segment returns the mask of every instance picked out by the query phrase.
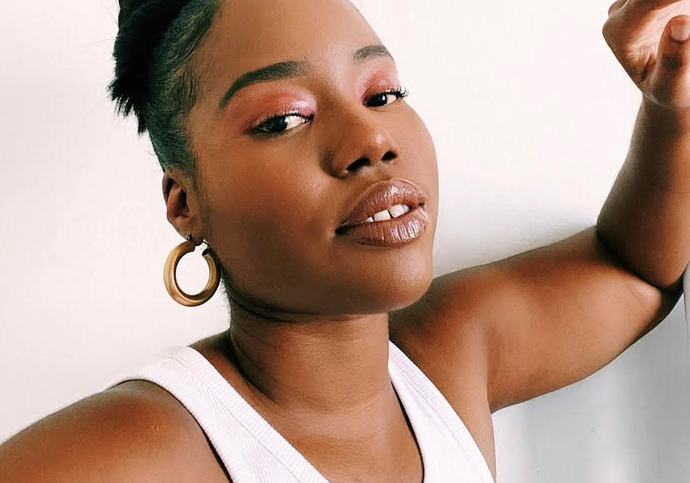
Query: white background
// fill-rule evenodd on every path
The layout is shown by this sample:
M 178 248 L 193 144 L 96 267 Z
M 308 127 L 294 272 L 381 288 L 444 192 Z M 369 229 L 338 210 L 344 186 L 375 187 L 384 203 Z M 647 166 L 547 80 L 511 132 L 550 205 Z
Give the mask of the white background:
M 182 239 L 166 221 L 161 190 L 161 173 L 147 139 L 136 137 L 134 121 L 117 118 L 104 90 L 112 75 L 111 51 L 116 30 L 117 7 L 114 0 L 72 0 L 68 2 L 5 2 L 0 17 L 0 228 L 0 441 L 40 418 L 105 387 L 112 378 L 150 360 L 157 351 L 174 344 L 184 345 L 227 328 L 226 303 L 218 296 L 204 306 L 188 310 L 167 296 L 162 279 L 163 260 Z M 408 99 L 428 125 L 437 145 L 440 180 L 440 216 L 434 253 L 436 275 L 503 257 L 564 238 L 593 224 L 627 152 L 641 95 L 610 51 L 600 32 L 610 3 L 543 0 L 477 2 L 442 0 L 361 0 L 362 9 L 397 60 L 403 83 L 412 93 Z M 571 386 L 494 414 L 500 483 L 555 482 L 681 482 L 690 474 L 690 394 L 687 340 L 682 301 L 659 327 L 598 373 Z M 194 292 L 205 284 L 206 265 L 198 255 L 183 258 L 179 274 L 184 288 Z

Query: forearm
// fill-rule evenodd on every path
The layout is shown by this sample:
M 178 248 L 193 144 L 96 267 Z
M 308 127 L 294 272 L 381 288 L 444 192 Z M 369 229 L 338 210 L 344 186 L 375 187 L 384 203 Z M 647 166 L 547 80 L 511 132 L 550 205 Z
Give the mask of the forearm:
M 597 220 L 597 230 L 604 243 L 619 256 L 637 276 L 662 289 L 676 291 L 681 288 L 681 278 L 690 258 L 690 113 L 685 117 L 681 117 L 652 103 L 644 97 L 637 117 L 629 152 Z

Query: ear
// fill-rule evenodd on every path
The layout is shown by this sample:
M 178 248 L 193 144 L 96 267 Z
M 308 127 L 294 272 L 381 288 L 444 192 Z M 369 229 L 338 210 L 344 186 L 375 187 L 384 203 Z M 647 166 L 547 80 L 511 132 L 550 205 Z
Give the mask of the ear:
M 195 243 L 198 246 L 204 238 L 199 198 L 188 176 L 178 169 L 174 168 L 169 168 L 164 173 L 162 183 L 163 194 L 166 206 L 166 214 L 169 221 L 180 235 L 184 238 L 191 234 Z

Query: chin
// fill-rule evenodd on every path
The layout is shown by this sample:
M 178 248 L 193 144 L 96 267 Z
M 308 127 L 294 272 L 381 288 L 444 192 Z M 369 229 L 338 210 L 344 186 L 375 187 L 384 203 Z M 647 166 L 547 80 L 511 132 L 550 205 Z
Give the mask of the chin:
M 340 278 L 338 287 L 331 287 L 331 301 L 334 293 L 339 294 L 337 312 L 344 314 L 362 314 L 385 313 L 401 309 L 413 304 L 423 297 L 428 290 L 433 279 L 433 266 L 431 254 L 423 257 L 409 257 L 403 261 L 399 258 L 391 263 L 381 263 L 376 270 L 360 269 L 358 277 L 345 279 Z

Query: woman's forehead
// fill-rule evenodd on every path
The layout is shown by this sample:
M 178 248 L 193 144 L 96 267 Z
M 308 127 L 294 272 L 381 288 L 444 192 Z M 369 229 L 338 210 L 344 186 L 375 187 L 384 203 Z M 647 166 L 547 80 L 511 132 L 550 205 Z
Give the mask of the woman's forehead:
M 206 41 L 200 51 L 207 67 L 214 71 L 213 78 L 234 79 L 249 71 L 277 62 L 304 61 L 316 66 L 326 67 L 331 64 L 346 60 L 357 50 L 365 46 L 381 43 L 367 22 L 348 0 L 225 0 L 221 6 Z

